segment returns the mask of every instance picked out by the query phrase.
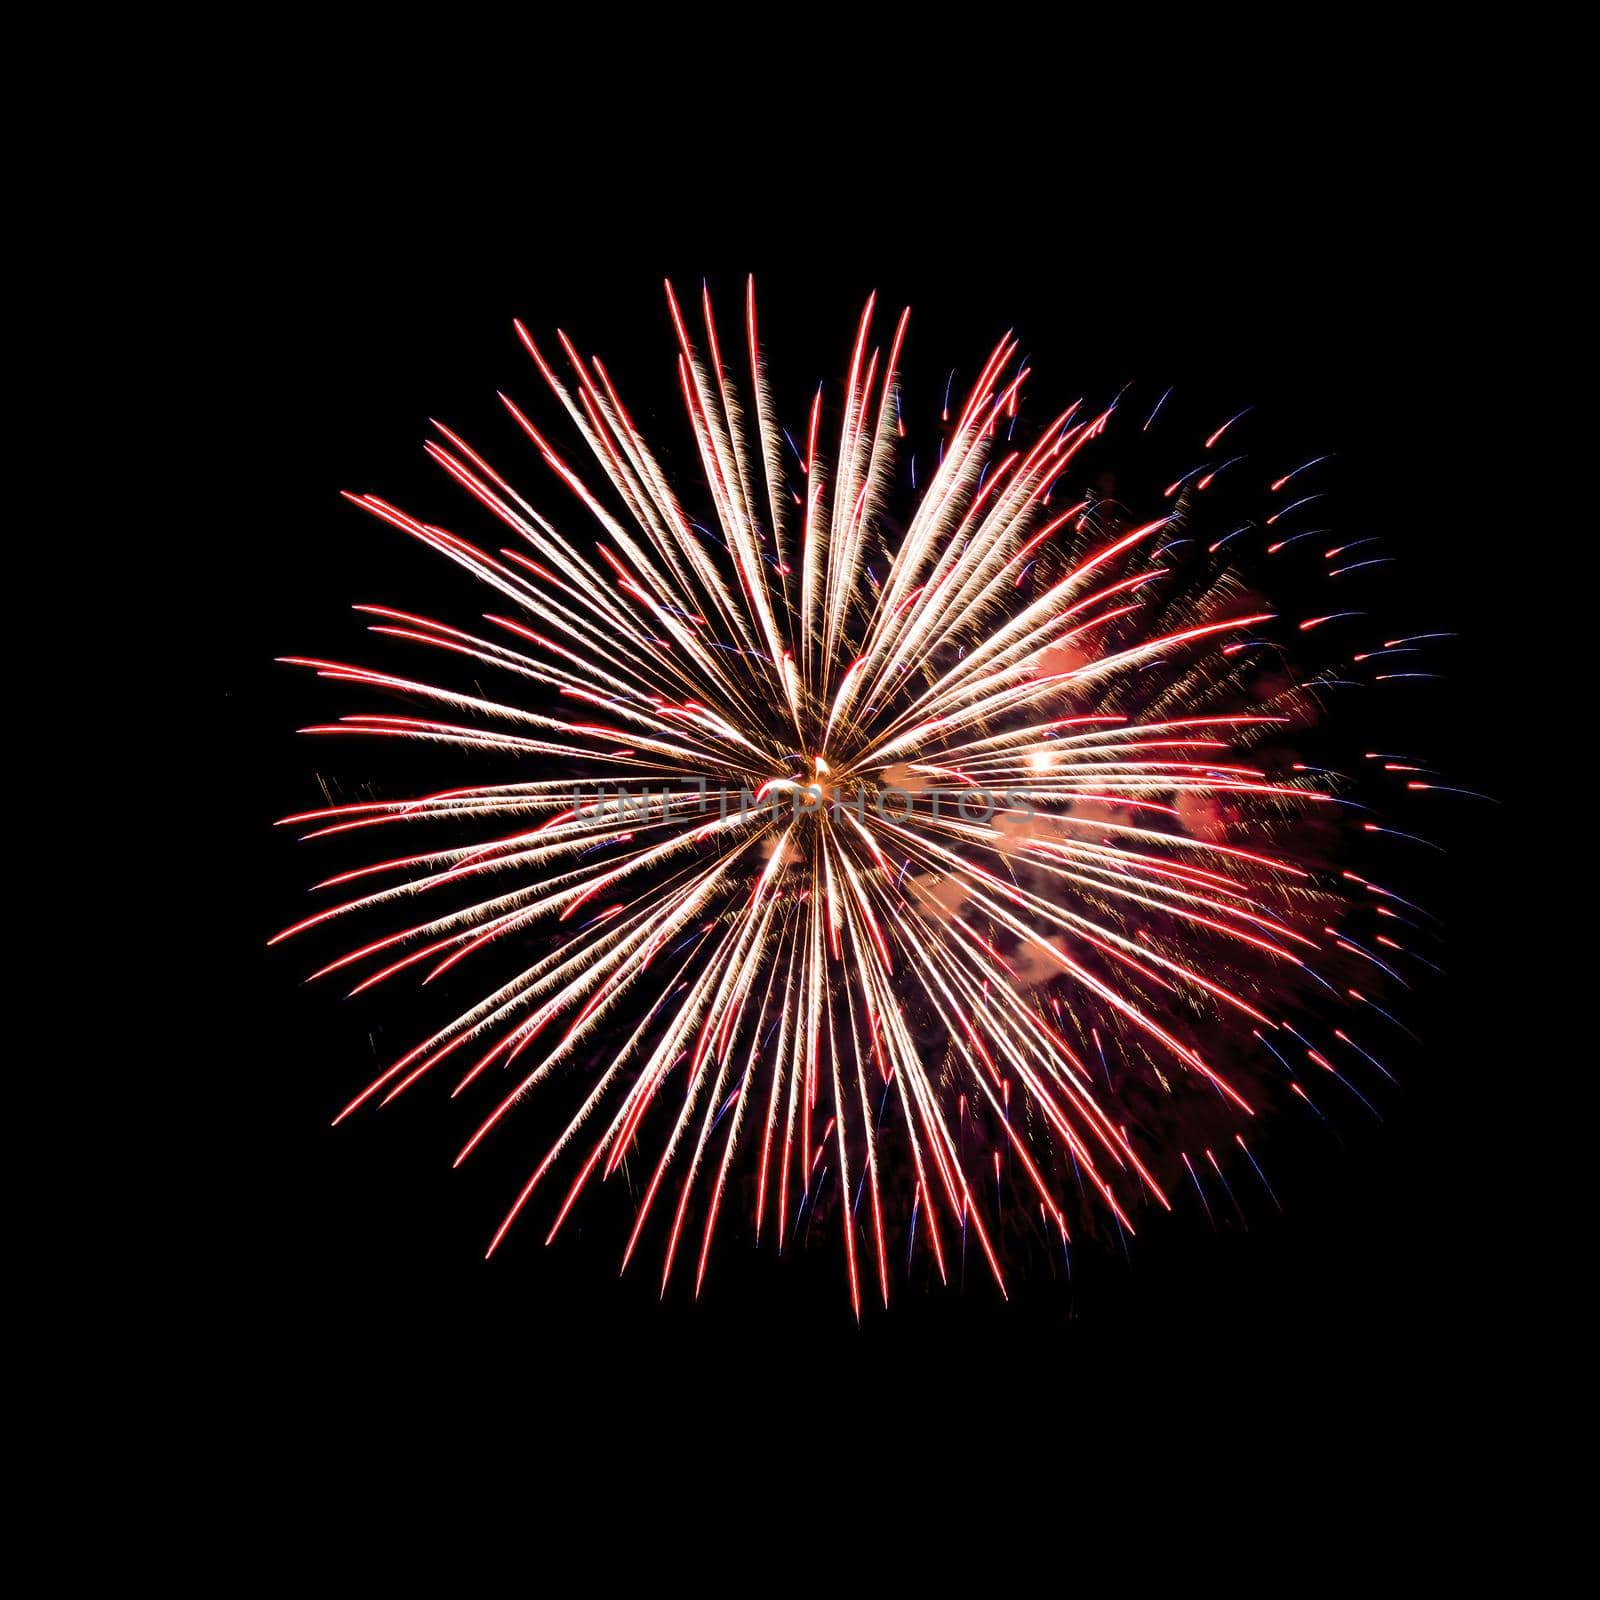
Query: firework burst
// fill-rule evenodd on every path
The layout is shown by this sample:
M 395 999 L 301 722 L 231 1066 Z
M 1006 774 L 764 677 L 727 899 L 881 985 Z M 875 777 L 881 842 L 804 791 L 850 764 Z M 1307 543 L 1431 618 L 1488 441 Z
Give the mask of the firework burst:
M 408 698 L 412 715 L 363 712 L 306 731 L 428 742 L 517 764 L 514 780 L 332 807 L 284 819 L 322 836 L 435 826 L 456 839 L 327 878 L 341 900 L 285 930 L 280 940 L 370 911 L 398 913 L 405 926 L 331 959 L 317 974 L 356 976 L 356 993 L 501 956 L 513 973 L 385 1069 L 335 1120 L 439 1077 L 486 1103 L 458 1164 L 504 1128 L 528 1092 L 563 1069 L 581 1084 L 581 1104 L 517 1190 L 489 1254 L 557 1172 L 544 1226 L 552 1239 L 586 1190 L 644 1157 L 625 1266 L 653 1215 L 663 1217 L 663 1292 L 687 1244 L 699 1292 L 721 1216 L 737 1206 L 780 1250 L 830 1197 L 857 1315 L 865 1283 L 888 1301 L 891 1251 L 923 1248 L 942 1276 L 969 1233 L 1004 1293 L 1003 1211 L 1060 1243 L 1097 1211 L 1126 1231 L 1180 1179 L 1225 1178 L 1210 1145 L 1183 1147 L 1168 1132 L 1184 1106 L 1201 1106 L 1266 1184 L 1242 1137 L 1256 1106 L 1245 1049 L 1304 1099 L 1303 1062 L 1337 1072 L 1299 1012 L 1307 993 L 1365 1000 L 1328 963 L 1390 963 L 1338 926 L 1347 891 L 1399 905 L 1388 891 L 1335 867 L 1325 840 L 1353 813 L 1326 777 L 1273 754 L 1333 679 L 1264 678 L 1252 665 L 1276 637 L 1335 627 L 1342 612 L 1280 622 L 1225 565 L 1237 533 L 1281 549 L 1318 461 L 1272 480 L 1278 511 L 1211 542 L 1196 538 L 1191 508 L 1220 476 L 1244 472 L 1242 411 L 1206 435 L 1200 461 L 1143 514 L 1072 484 L 1113 426 L 1144 433 L 1164 414 L 1072 405 L 1042 426 L 1026 426 L 1018 341 L 1001 339 L 964 397 L 946 390 L 936 458 L 906 459 L 899 378 L 906 314 L 874 345 L 874 303 L 861 315 L 838 410 L 818 391 L 795 434 L 777 420 L 748 288 L 741 348 L 729 359 L 704 294 L 696 335 L 668 285 L 680 387 L 713 516 L 697 523 L 627 411 L 609 371 L 557 335 L 568 376 L 519 322 L 516 333 L 591 457 L 569 461 L 511 398 L 504 405 L 562 489 L 561 511 L 542 511 L 458 434 L 438 424 L 427 454 L 512 537 L 492 551 L 368 494 L 347 498 L 481 581 L 495 605 L 471 631 L 412 612 L 363 605 L 373 632 L 471 668 L 475 692 L 330 660 L 290 658 L 328 679 Z M 1334 542 L 1334 575 L 1377 557 Z

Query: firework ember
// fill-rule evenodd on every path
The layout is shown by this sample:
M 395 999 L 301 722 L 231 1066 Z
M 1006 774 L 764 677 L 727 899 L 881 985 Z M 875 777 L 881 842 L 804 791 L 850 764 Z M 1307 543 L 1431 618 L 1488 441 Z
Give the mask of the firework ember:
M 779 422 L 749 286 L 736 348 L 720 343 L 708 293 L 693 319 L 667 286 L 681 392 L 703 482 L 676 485 L 631 418 L 612 373 L 568 341 L 517 336 L 588 453 L 577 457 L 508 397 L 504 407 L 556 484 L 539 507 L 469 442 L 439 424 L 426 452 L 476 503 L 467 513 L 498 536 L 469 540 L 367 493 L 348 499 L 482 582 L 490 608 L 469 626 L 381 606 L 357 607 L 395 648 L 443 655 L 456 681 L 295 657 L 322 677 L 412 702 L 305 730 L 434 743 L 499 763 L 503 780 L 287 817 L 317 837 L 403 832 L 407 848 L 324 881 L 332 902 L 277 937 L 326 932 L 370 912 L 401 922 L 320 967 L 362 992 L 501 962 L 494 984 L 359 1091 L 337 1121 L 439 1079 L 484 1109 L 457 1160 L 516 1143 L 519 1105 L 556 1074 L 579 1086 L 571 1120 L 524 1159 L 488 1253 L 533 1212 L 552 1239 L 589 1190 L 640 1167 L 625 1267 L 655 1218 L 663 1291 L 684 1256 L 698 1293 L 721 1226 L 785 1249 L 801 1229 L 839 1228 L 850 1298 L 889 1297 L 892 1265 L 921 1252 L 942 1277 L 970 1241 L 1003 1294 L 1009 1265 L 1004 1233 L 1024 1228 L 1058 1252 L 1082 1228 L 1135 1229 L 1183 1183 L 1232 1202 L 1224 1165 L 1276 1202 L 1247 1141 L 1259 1111 L 1378 1070 L 1365 1029 L 1394 1026 L 1375 998 L 1400 976 L 1407 902 L 1348 868 L 1342 840 L 1378 829 L 1338 775 L 1297 762 L 1291 737 L 1319 714 L 1340 668 L 1298 669 L 1296 650 L 1333 638 L 1350 673 L 1358 600 L 1280 616 L 1231 562 L 1322 551 L 1339 597 L 1383 554 L 1312 527 L 1325 460 L 1252 462 L 1250 408 L 1212 418 L 1140 509 L 1105 491 L 1105 453 L 1174 425 L 1166 392 L 1027 419 L 1019 341 L 1003 337 L 971 382 L 927 397 L 938 435 L 916 453 L 900 390 L 906 313 L 876 335 L 872 301 L 860 319 L 842 388 L 815 394 L 802 427 Z M 1200 512 L 1246 474 L 1265 503 L 1237 528 L 1208 528 Z M 1422 636 L 1375 642 L 1353 660 L 1404 672 Z M 1351 930 L 1350 908 L 1394 919 L 1378 939 Z

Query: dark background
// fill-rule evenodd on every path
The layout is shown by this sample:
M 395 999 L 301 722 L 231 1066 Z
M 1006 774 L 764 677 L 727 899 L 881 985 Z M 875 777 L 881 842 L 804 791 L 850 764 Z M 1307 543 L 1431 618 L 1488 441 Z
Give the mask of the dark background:
M 1504 943 L 1516 889 L 1499 875 L 1510 810 L 1442 800 L 1431 814 L 1448 859 L 1396 857 L 1447 925 L 1444 981 L 1423 985 L 1406 1019 L 1424 1039 L 1381 1102 L 1382 1126 L 1342 1108 L 1336 1135 L 1294 1136 L 1271 1169 L 1287 1215 L 1259 1203 L 1214 1233 L 1193 1206 L 1122 1255 L 1084 1244 L 1071 1290 L 1042 1272 L 1004 1305 L 977 1271 L 961 1290 L 899 1286 L 890 1311 L 851 1321 L 836 1227 L 779 1261 L 728 1227 L 699 1304 L 684 1272 L 662 1306 L 649 1267 L 618 1283 L 619 1219 L 578 1214 L 552 1250 L 534 1224 L 487 1265 L 481 1253 L 538 1139 L 450 1171 L 471 1108 L 427 1087 L 331 1130 L 330 1116 L 437 1013 L 302 984 L 309 954 L 264 941 L 305 911 L 307 883 L 364 860 L 364 843 L 297 845 L 273 819 L 323 802 L 315 773 L 353 788 L 381 771 L 406 781 L 359 742 L 297 740 L 295 727 L 356 706 L 349 691 L 271 662 L 286 652 L 395 662 L 348 611 L 354 601 L 472 616 L 465 580 L 336 497 L 365 489 L 466 532 L 482 524 L 419 448 L 431 415 L 483 446 L 540 506 L 559 497 L 494 401 L 503 387 L 566 438 L 509 326 L 515 314 L 546 335 L 558 325 L 607 361 L 640 425 L 682 467 L 689 456 L 671 376 L 674 345 L 659 282 L 670 273 L 683 296 L 711 277 L 726 349 L 734 345 L 745 271 L 754 270 L 781 415 L 794 432 L 816 379 L 838 382 L 863 298 L 912 307 L 907 414 L 931 418 L 948 367 L 968 374 L 1008 326 L 1035 356 L 1035 408 L 1136 383 L 1149 403 L 1167 385 L 1208 424 L 1254 404 L 1264 453 L 1284 465 L 1337 452 L 1330 521 L 1345 538 L 1380 532 L 1396 557 L 1382 589 L 1393 633 L 1449 628 L 1462 636 L 1436 658 L 1448 678 L 1402 702 L 1403 733 L 1466 787 L 1496 790 L 1498 774 L 1478 743 L 1486 709 L 1500 704 L 1505 592 L 1499 514 L 1518 465 L 1486 447 L 1504 335 L 1457 310 L 1492 281 L 1465 196 L 1328 170 L 1309 184 L 1091 206 L 1047 192 L 996 236 L 976 195 L 941 226 L 804 215 L 779 176 L 777 204 L 722 207 L 720 224 L 656 199 L 624 226 L 609 207 L 537 184 L 466 203 L 426 168 L 412 209 L 370 199 L 359 152 L 344 151 L 323 178 L 330 198 L 269 243 L 273 304 L 258 358 L 275 437 L 238 492 L 250 535 L 237 544 L 224 705 L 240 803 L 227 839 L 228 1074 L 246 1086 L 223 1148 L 238 1164 L 229 1249 L 247 1281 L 241 1327 L 275 1383 L 320 1405 L 399 1392 L 467 1410 L 515 1394 L 559 1428 L 610 1404 L 768 1407 L 802 1432 L 834 1394 L 986 1426 L 1066 1427 L 1185 1394 L 1228 1430 L 1247 1399 L 1335 1432 L 1387 1415 L 1402 1449 L 1430 1449 L 1465 1426 L 1463 1405 L 1520 1304 L 1502 1099 L 1519 1066 Z M 1344 701 L 1342 715 L 1368 716 L 1371 695 Z

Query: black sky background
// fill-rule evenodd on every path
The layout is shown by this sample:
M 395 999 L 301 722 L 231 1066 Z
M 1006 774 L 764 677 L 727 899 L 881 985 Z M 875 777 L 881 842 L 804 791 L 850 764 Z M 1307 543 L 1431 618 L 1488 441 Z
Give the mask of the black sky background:
M 648 223 L 624 226 L 591 198 L 541 187 L 470 205 L 423 181 L 420 211 L 370 200 L 355 147 L 331 157 L 318 201 L 263 245 L 274 303 L 260 352 L 276 434 L 243 495 L 249 532 L 232 553 L 245 601 L 230 621 L 224 712 L 234 777 L 225 947 L 235 1070 L 253 1085 L 222 1139 L 240 1165 L 232 1253 L 244 1274 L 243 1345 L 269 1353 L 274 1385 L 337 1408 L 350 1393 L 425 1395 L 448 1411 L 512 1390 L 558 1431 L 579 1427 L 597 1401 L 710 1407 L 752 1393 L 805 1429 L 822 1397 L 844 1388 L 870 1408 L 922 1408 L 973 1424 L 1022 1411 L 1042 1429 L 1184 1394 L 1222 1423 L 1244 1396 L 1286 1398 L 1311 1430 L 1387 1413 L 1411 1449 L 1461 1426 L 1460 1376 L 1516 1319 L 1520 1268 L 1500 1243 L 1511 1201 L 1496 1174 L 1494 1094 L 1517 1055 L 1502 945 L 1510 888 L 1493 877 L 1511 823 L 1491 806 L 1441 802 L 1434 815 L 1449 858 L 1413 862 L 1447 928 L 1445 980 L 1422 986 L 1408 1021 L 1422 1036 L 1374 1123 L 1344 1109 L 1336 1137 L 1295 1136 L 1272 1172 L 1288 1214 L 1260 1203 L 1216 1233 L 1194 1209 L 1121 1255 L 1085 1244 L 1071 1289 L 1046 1277 L 1002 1305 L 979 1271 L 951 1290 L 900 1285 L 890 1311 L 851 1321 L 836 1229 L 778 1260 L 729 1232 L 698 1305 L 683 1282 L 659 1306 L 651 1270 L 617 1282 L 617 1217 L 582 1219 L 549 1251 L 537 1226 L 488 1265 L 481 1251 L 538 1140 L 452 1173 L 464 1113 L 428 1089 L 332 1130 L 329 1117 L 433 1015 L 377 996 L 350 1003 L 302 982 L 308 958 L 264 941 L 304 912 L 307 883 L 365 859 L 360 851 L 297 845 L 273 819 L 323 802 L 316 773 L 345 785 L 406 770 L 360 745 L 296 739 L 294 728 L 355 705 L 271 658 L 292 652 L 378 659 L 348 607 L 366 601 L 469 616 L 473 597 L 442 565 L 337 498 L 366 489 L 465 529 L 471 509 L 420 453 L 428 416 L 490 444 L 541 504 L 555 493 L 498 408 L 495 389 L 538 400 L 538 379 L 510 330 L 513 315 L 545 334 L 560 325 L 616 372 L 640 424 L 685 463 L 661 277 L 691 291 L 709 276 L 725 327 L 735 324 L 745 271 L 757 273 L 764 341 L 790 428 L 817 378 L 837 382 L 865 294 L 912 307 L 908 412 L 931 416 L 947 368 L 968 374 L 1007 326 L 1020 330 L 1048 402 L 1165 387 L 1215 421 L 1253 404 L 1274 450 L 1337 454 L 1336 532 L 1382 535 L 1398 560 L 1383 585 L 1395 632 L 1444 628 L 1462 635 L 1438 657 L 1448 678 L 1410 700 L 1411 735 L 1457 783 L 1496 789 L 1477 737 L 1483 708 L 1500 700 L 1496 497 L 1481 438 L 1499 334 L 1463 326 L 1458 307 L 1477 279 L 1458 196 L 1436 192 L 1402 211 L 1398 191 L 1326 181 L 1295 192 L 1244 190 L 1225 209 L 1154 193 L 1100 209 L 1080 197 L 1041 198 L 1021 226 L 992 242 L 976 198 L 940 227 L 731 208 L 715 226 L 653 196 Z

